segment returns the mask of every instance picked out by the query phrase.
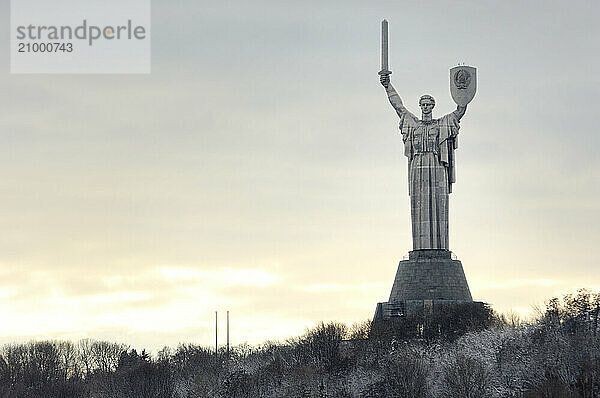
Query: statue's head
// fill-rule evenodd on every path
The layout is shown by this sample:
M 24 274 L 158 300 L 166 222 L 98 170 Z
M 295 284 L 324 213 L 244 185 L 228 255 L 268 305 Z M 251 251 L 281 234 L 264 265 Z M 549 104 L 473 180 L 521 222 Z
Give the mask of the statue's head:
M 422 110 L 422 113 L 425 115 L 431 114 L 432 111 L 435 106 L 435 100 L 432 96 L 428 95 L 422 95 L 419 101 L 419 105 Z

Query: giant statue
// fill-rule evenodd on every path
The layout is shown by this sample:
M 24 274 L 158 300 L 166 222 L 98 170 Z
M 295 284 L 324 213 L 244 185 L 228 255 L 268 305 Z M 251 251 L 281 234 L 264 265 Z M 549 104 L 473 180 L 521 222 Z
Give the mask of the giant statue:
M 408 160 L 408 176 L 412 226 L 413 250 L 430 249 L 449 249 L 448 236 L 448 215 L 449 209 L 448 198 L 456 179 L 454 155 L 457 144 L 460 120 L 464 116 L 468 103 L 463 96 L 458 99 L 456 110 L 438 119 L 433 118 L 432 113 L 435 106 L 435 99 L 429 95 L 423 95 L 418 102 L 422 113 L 421 120 L 407 109 L 390 81 L 390 72 L 387 67 L 387 21 L 384 20 L 382 30 L 382 69 L 379 73 L 381 82 L 387 93 L 389 101 L 400 118 L 399 126 L 404 144 L 404 153 Z M 475 91 L 475 68 L 463 66 L 451 69 L 451 89 L 460 90 L 467 90 L 474 95 Z
M 412 229 L 412 249 L 407 259 L 400 260 L 388 302 L 378 303 L 375 315 L 375 320 L 407 315 L 417 311 L 428 311 L 436 307 L 443 311 L 444 306 L 473 301 L 470 292 L 461 262 L 453 256 L 449 249 L 449 195 L 456 180 L 455 153 L 458 143 L 459 123 L 476 92 L 476 68 L 463 65 L 450 69 L 450 92 L 457 105 L 456 110 L 440 118 L 434 118 L 432 114 L 435 104 L 434 97 L 425 94 L 420 98 L 421 118 L 417 117 L 408 110 L 390 81 L 391 72 L 388 68 L 388 24 L 385 19 L 382 23 L 382 57 L 380 81 L 386 91 L 389 101 L 399 117 L 399 127 L 404 145 L 404 153 L 408 160 L 408 181 Z

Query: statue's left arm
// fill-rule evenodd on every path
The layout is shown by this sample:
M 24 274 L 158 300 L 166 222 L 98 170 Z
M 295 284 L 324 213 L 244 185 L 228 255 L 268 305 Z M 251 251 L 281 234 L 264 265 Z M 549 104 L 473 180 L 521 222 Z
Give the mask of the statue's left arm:
M 466 105 L 464 106 L 458 105 L 456 110 L 453 113 L 458 120 L 459 122 L 462 117 L 463 117 L 466 112 L 467 107 Z

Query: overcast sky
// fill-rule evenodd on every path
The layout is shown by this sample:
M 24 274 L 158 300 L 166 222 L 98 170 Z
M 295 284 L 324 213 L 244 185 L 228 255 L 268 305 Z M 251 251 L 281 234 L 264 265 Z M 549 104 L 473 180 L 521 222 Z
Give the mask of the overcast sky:
M 450 247 L 463 264 L 474 299 L 491 303 L 499 311 L 526 311 L 554 295 L 582 288 L 600 289 L 600 155 L 599 7 L 595 1 L 410 1 L 153 1 L 151 75 L 9 75 L 8 5 L 3 1 L 0 46 L 0 135 L 0 343 L 46 338 L 106 338 L 154 350 L 183 341 L 208 345 L 213 343 L 214 311 L 231 310 L 232 343 L 257 342 L 299 334 L 318 321 L 361 321 L 372 317 L 377 302 L 387 301 L 399 260 L 412 248 L 406 164 L 396 116 L 378 80 L 381 18 L 389 19 L 391 79 L 408 108 L 417 114 L 419 97 L 426 92 L 436 98 L 435 116 L 455 109 L 449 93 L 448 69 L 461 62 L 478 67 L 478 92 L 461 123 L 456 182 L 450 200 Z

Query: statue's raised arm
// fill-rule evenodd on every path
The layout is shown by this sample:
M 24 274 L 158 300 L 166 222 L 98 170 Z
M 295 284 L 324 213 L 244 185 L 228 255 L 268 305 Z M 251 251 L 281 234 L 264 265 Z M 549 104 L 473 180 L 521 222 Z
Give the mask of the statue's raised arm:
M 467 105 L 461 106 L 463 105 L 457 105 L 457 108 L 453 113 L 458 120 L 459 122 L 464 115 L 466 113 Z
M 401 99 L 390 81 L 389 74 L 380 74 L 380 81 L 386 91 L 390 103 L 400 118 L 399 123 L 399 130 L 402 136 L 403 141 L 405 145 L 405 155 L 410 159 L 412 158 L 411 141 L 410 137 L 412 131 L 417 127 L 419 120 L 417 117 L 405 108 Z
M 380 77 L 380 81 L 386 91 L 390 103 L 400 117 L 410 116 L 411 118 L 416 119 L 414 115 L 404 107 L 403 103 L 399 95 L 391 83 L 389 74 L 381 74 Z

